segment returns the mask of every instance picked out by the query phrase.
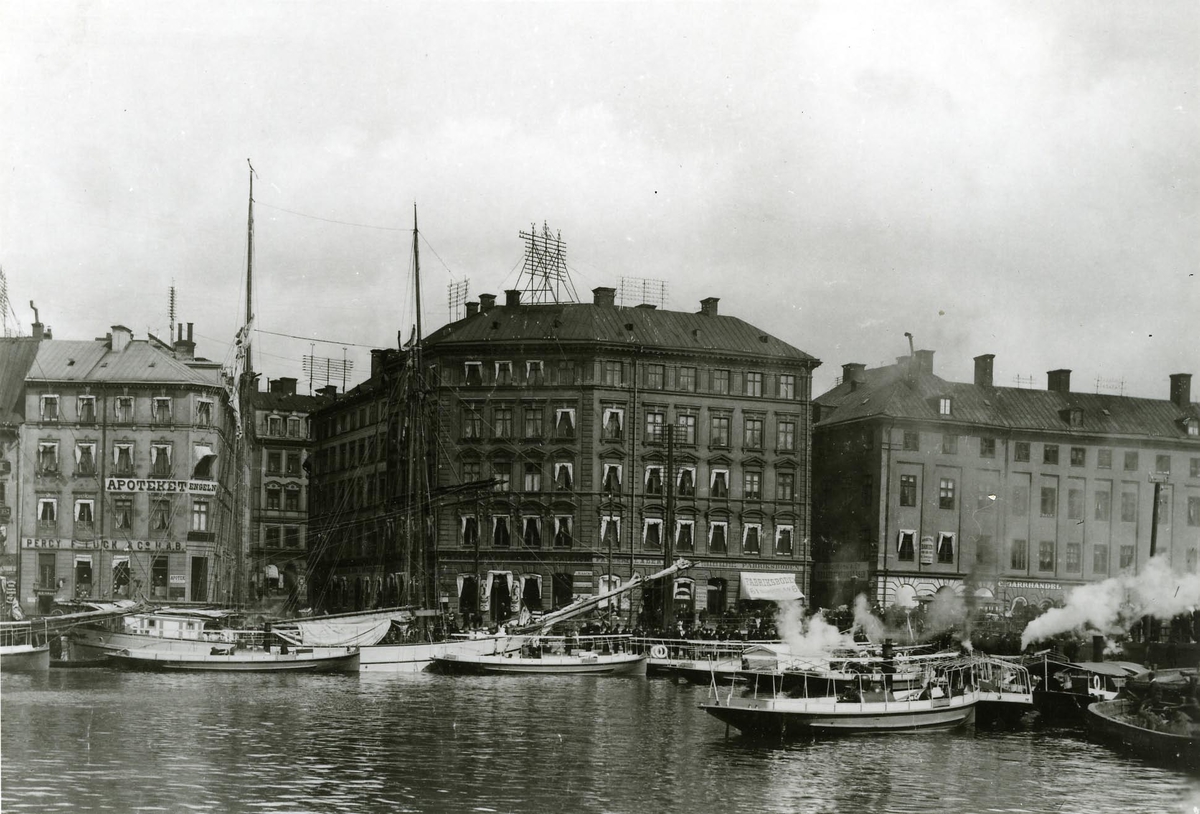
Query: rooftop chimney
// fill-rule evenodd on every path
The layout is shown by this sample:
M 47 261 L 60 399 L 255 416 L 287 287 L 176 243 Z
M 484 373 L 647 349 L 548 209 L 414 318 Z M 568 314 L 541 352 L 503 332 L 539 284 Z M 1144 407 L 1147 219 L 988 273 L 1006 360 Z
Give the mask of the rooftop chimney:
M 371 361 L 370 378 L 376 378 L 382 373 L 384 366 L 384 362 L 386 354 L 386 350 L 382 349 L 371 349 Z
M 993 366 L 994 354 L 985 354 L 974 357 L 974 385 L 984 387 L 993 387 Z
M 716 316 L 718 313 L 718 306 L 719 298 L 715 297 L 709 297 L 701 300 L 700 303 L 701 308 L 700 313 L 707 316 Z
M 174 354 L 176 358 L 187 359 L 194 359 L 195 344 L 192 340 L 193 332 L 193 323 L 187 323 L 188 328 L 186 340 L 184 336 L 183 323 L 179 323 L 177 328 L 178 332 L 178 338 L 173 344 Z
M 931 350 L 916 350 L 915 355 L 916 364 L 919 371 L 924 373 L 933 374 L 933 358 L 935 351 Z
M 34 313 L 34 319 L 32 325 L 32 335 L 35 340 L 39 340 L 49 337 L 44 334 L 44 327 L 39 318 L 39 312 L 32 299 L 30 302 L 30 306 Z
M 1047 372 L 1047 389 L 1053 392 L 1066 393 L 1070 393 L 1070 378 L 1071 370 L 1067 369 L 1060 369 Z
M 521 303 L 521 290 L 511 289 L 509 290 L 505 290 L 505 307 L 518 307 Z
M 480 294 L 479 300 L 481 312 L 486 312 L 495 306 L 496 296 L 492 294 Z
M 120 352 L 132 342 L 132 334 L 131 330 L 123 326 L 115 325 L 111 327 L 110 344 L 110 349 L 114 352 Z
M 334 398 L 337 394 L 337 386 L 332 384 L 327 384 L 317 389 L 317 395 L 323 397 Z
M 616 289 L 609 287 L 598 287 L 593 289 L 593 304 L 597 306 L 608 307 L 613 307 L 615 304 Z
M 466 302 L 466 316 L 471 317 L 477 315 L 479 311 L 479 303 L 474 301 Z
M 1192 374 L 1186 373 L 1170 374 L 1170 400 L 1178 407 L 1182 409 L 1186 409 L 1190 406 L 1191 400 L 1191 395 L 1190 391 Z
M 866 365 L 862 363 L 847 363 L 842 365 L 843 373 L 843 382 L 850 382 L 856 385 L 862 383 L 865 378 L 865 371 Z
M 296 395 L 297 379 L 293 377 L 283 377 L 273 380 L 269 380 L 268 385 L 268 392 L 283 395 Z

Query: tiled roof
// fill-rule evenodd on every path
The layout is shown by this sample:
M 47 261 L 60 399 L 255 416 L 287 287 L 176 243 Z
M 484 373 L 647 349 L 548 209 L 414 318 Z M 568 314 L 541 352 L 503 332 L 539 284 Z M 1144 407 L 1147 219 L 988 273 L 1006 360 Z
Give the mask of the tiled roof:
M 18 423 L 23 420 L 24 406 L 24 383 L 37 354 L 40 340 L 29 338 L 0 338 L 0 424 Z
M 45 340 L 41 342 L 28 378 L 32 381 L 179 383 L 202 385 L 217 385 L 220 377 L 210 370 L 195 370 L 145 340 L 133 340 L 120 352 L 112 352 L 104 339 L 90 340 Z
M 736 317 L 633 307 L 586 304 L 550 304 L 544 305 L 496 306 L 443 327 L 426 338 L 426 347 L 432 349 L 454 343 L 512 343 L 524 341 L 554 341 L 561 344 L 607 343 L 683 352 L 745 355 L 817 366 L 820 360 Z
M 1048 431 L 1084 435 L 1121 435 L 1178 439 L 1187 438 L 1181 418 L 1200 417 L 1200 405 L 1193 403 L 1182 409 L 1167 398 L 1159 400 L 1115 395 L 985 386 L 948 381 L 925 371 L 907 377 L 907 365 L 899 364 L 864 370 L 863 379 L 855 389 L 848 380 L 814 399 L 823 416 L 816 428 L 880 417 L 991 426 L 1011 430 Z M 938 415 L 938 398 L 950 396 L 953 410 L 950 416 Z M 1066 410 L 1082 410 L 1079 425 L 1069 425 Z

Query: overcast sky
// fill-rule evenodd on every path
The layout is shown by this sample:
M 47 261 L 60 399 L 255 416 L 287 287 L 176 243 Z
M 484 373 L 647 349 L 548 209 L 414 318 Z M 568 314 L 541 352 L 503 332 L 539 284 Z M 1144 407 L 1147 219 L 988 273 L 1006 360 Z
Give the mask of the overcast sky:
M 815 390 L 830 387 L 846 361 L 877 365 L 907 351 L 906 330 L 935 354 L 935 373 L 970 381 L 973 355 L 995 353 L 998 385 L 1026 375 L 1043 388 L 1047 369 L 1072 368 L 1072 389 L 1093 392 L 1097 377 L 1124 381 L 1125 393 L 1166 399 L 1170 372 L 1200 372 L 1196 325 L 1200 307 L 1200 5 L 1194 2 L 702 3 L 53 3 L 0 0 L 0 254 L 17 320 L 28 334 L 32 299 L 57 338 L 91 339 L 115 324 L 166 335 L 169 286 L 177 286 L 177 321 L 194 322 L 201 354 L 224 361 L 244 308 L 248 157 L 256 168 L 255 327 L 336 344 L 258 335 L 256 366 L 270 376 L 304 377 L 300 359 L 309 352 L 356 362 L 355 383 L 367 373 L 367 346 L 393 346 L 412 323 L 411 228 L 413 203 L 419 206 L 426 326 L 446 321 L 448 283 L 468 277 L 471 295 L 514 287 L 523 256 L 519 232 L 544 222 L 563 237 L 579 297 L 627 277 L 665 280 L 671 309 L 696 310 L 703 297 L 823 360 Z

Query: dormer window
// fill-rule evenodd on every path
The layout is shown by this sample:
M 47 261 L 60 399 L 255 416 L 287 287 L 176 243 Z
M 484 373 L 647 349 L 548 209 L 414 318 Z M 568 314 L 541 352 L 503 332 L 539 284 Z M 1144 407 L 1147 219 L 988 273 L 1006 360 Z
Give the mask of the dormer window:
M 939 415 L 946 416 L 951 415 L 951 410 L 952 406 L 950 397 L 940 397 L 938 400 L 938 407 Z
M 55 422 L 59 421 L 59 397 L 56 395 L 42 395 L 40 398 L 40 420 L 44 422 Z
M 1060 411 L 1060 415 L 1063 420 L 1068 426 L 1075 427 L 1083 426 L 1083 409 L 1076 407 L 1069 407 Z
M 1195 437 L 1200 436 L 1200 419 L 1193 417 L 1189 417 L 1181 420 L 1183 426 L 1187 435 L 1191 437 Z

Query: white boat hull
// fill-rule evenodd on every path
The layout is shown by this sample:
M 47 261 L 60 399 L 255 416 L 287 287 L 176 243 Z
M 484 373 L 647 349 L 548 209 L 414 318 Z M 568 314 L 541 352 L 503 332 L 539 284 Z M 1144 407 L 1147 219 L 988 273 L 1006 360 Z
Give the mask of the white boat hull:
M 518 655 L 464 656 L 451 655 L 435 658 L 438 668 L 453 673 L 484 674 L 544 674 L 567 675 L 646 675 L 646 657 L 641 655 L 624 653 L 603 655 L 592 653 L 584 653 L 577 655 L 544 655 L 540 657 L 530 657 Z
M 369 646 L 360 648 L 359 668 L 361 672 L 384 673 L 419 673 L 431 668 L 436 657 L 449 655 L 464 656 L 490 655 L 503 652 L 519 645 L 520 641 L 508 636 L 489 636 L 476 639 L 457 639 L 446 642 L 380 645 Z
M 737 698 L 700 705 L 707 712 L 747 734 L 783 737 L 794 734 L 889 732 L 953 728 L 971 721 L 978 698 L 974 691 L 963 695 L 939 699 L 863 703 L 843 702 L 828 698 L 816 699 Z
M 0 672 L 7 673 L 21 673 L 49 671 L 49 645 L 42 645 L 38 646 L 25 644 L 0 646 Z

